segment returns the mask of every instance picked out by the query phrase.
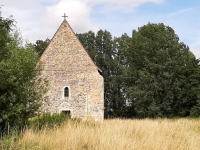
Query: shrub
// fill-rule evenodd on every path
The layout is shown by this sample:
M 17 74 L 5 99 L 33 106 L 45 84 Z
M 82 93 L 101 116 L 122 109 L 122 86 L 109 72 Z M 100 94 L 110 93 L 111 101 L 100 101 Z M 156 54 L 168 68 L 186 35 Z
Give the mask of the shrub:
M 64 113 L 56 114 L 45 113 L 39 116 L 37 116 L 29 120 L 29 123 L 28 123 L 30 127 L 31 127 L 35 130 L 41 130 L 43 127 L 52 128 L 56 125 L 61 125 L 61 124 L 69 119 L 70 119 L 70 115 L 68 115 Z

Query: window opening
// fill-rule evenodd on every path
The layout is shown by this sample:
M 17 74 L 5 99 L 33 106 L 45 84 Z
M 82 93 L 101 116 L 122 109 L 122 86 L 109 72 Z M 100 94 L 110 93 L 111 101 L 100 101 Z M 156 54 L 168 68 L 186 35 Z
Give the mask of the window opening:
M 69 88 L 67 87 L 65 87 L 64 92 L 64 97 L 69 97 Z

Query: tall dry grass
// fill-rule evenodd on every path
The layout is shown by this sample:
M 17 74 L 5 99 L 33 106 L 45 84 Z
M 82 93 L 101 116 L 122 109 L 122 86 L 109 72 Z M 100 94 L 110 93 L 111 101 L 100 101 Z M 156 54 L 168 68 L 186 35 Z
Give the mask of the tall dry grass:
M 59 127 L 54 127 L 54 129 L 45 129 L 38 131 L 34 131 L 30 129 L 26 131 L 23 137 L 18 141 L 12 143 L 12 149 L 16 149 L 23 150 L 27 149 L 42 150 L 82 150 L 86 149 L 91 150 L 200 150 L 200 120 L 190 119 L 180 119 L 176 120 L 162 119 L 147 119 L 141 120 L 133 119 L 135 120 L 127 119 L 112 119 L 108 120 L 105 120 L 102 124 L 98 123 L 84 122 L 79 122 L 69 121 L 61 126 Z

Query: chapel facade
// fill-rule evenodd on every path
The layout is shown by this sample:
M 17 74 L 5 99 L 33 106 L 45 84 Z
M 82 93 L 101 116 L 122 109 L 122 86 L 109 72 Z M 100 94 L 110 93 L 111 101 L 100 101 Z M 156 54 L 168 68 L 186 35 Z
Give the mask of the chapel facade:
M 42 72 L 42 76 L 47 78 L 49 81 L 49 89 L 45 96 L 49 96 L 48 101 L 43 102 L 42 110 L 43 112 L 58 113 L 62 112 L 69 113 L 73 119 L 76 117 L 85 120 L 91 120 L 98 121 L 102 122 L 104 117 L 104 80 L 102 75 L 102 71 L 93 61 L 66 20 L 65 18 L 40 58 L 43 67 Z

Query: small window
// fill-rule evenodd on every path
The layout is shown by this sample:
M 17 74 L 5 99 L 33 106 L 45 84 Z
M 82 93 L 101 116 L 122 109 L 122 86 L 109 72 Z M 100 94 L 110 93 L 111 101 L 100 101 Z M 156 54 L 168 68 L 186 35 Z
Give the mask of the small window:
M 64 92 L 64 97 L 69 97 L 69 88 L 67 87 L 65 87 Z

